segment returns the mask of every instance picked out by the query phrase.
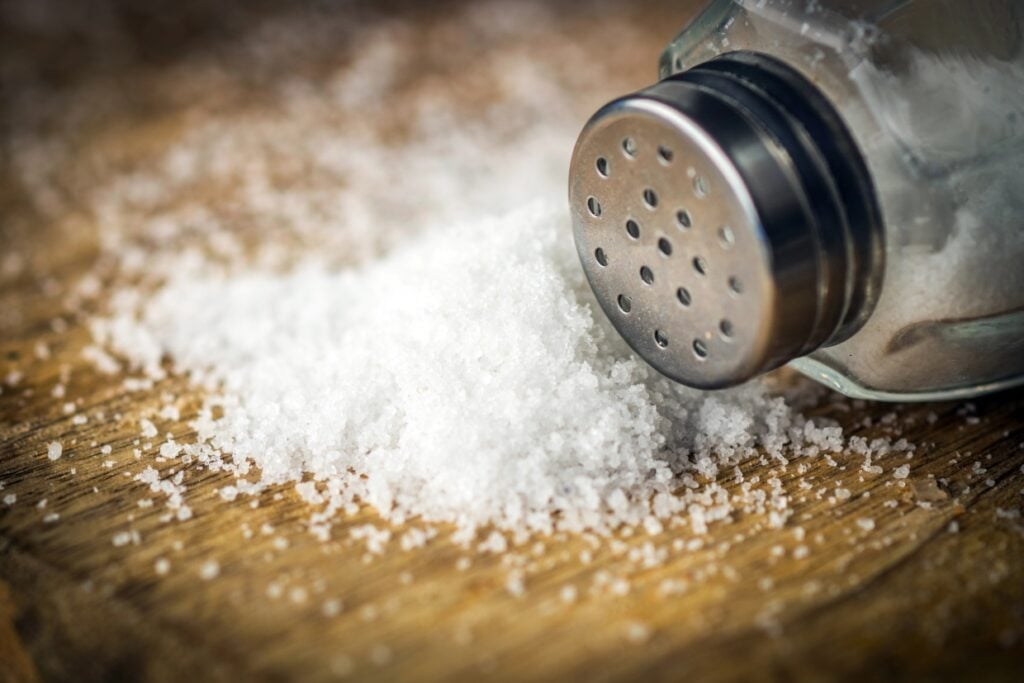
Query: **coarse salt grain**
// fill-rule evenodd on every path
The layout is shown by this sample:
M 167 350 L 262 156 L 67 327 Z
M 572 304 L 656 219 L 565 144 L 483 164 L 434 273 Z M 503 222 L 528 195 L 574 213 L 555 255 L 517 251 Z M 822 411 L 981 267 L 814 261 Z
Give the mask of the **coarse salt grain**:
M 626 636 L 628 640 L 634 643 L 643 643 L 650 639 L 651 633 L 651 629 L 647 624 L 637 621 L 627 623 L 626 632 Z
M 202 580 L 207 581 L 214 579 L 220 574 L 220 564 L 215 560 L 211 559 L 204 562 L 199 569 L 199 575 Z
M 140 420 L 141 433 L 144 438 L 152 438 L 158 436 L 158 431 L 155 426 L 154 423 L 147 419 L 144 418 Z
M 869 518 L 859 518 L 856 522 L 858 527 L 865 531 L 872 531 L 875 527 L 875 523 L 873 519 Z
M 59 442 L 55 441 L 49 443 L 47 447 L 47 457 L 52 461 L 59 460 L 63 452 L 63 445 Z

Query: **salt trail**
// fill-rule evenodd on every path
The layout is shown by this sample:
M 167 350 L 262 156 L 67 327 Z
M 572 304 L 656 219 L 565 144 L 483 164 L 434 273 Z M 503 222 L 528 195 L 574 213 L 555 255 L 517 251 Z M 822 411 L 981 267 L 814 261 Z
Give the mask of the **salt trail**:
M 839 448 L 838 429 L 815 429 L 759 384 L 720 393 L 695 392 L 664 380 L 631 354 L 603 319 L 583 280 L 562 206 L 539 202 L 523 209 L 429 232 L 383 258 L 357 268 L 333 271 L 313 261 L 284 274 L 261 270 L 174 278 L 139 308 L 95 325 L 98 336 L 156 378 L 162 375 L 161 357 L 170 356 L 177 370 L 214 390 L 197 425 L 203 456 L 216 462 L 223 452 L 231 469 L 263 484 L 315 479 L 334 510 L 352 502 L 367 502 L 396 522 L 410 517 L 452 522 L 467 532 L 488 524 L 512 531 L 603 530 L 685 510 L 689 502 L 671 494 L 688 471 L 711 477 L 763 446 L 778 455 L 817 440 L 827 451 Z M 713 486 L 702 492 L 712 506 L 689 513 L 697 527 L 729 513 Z

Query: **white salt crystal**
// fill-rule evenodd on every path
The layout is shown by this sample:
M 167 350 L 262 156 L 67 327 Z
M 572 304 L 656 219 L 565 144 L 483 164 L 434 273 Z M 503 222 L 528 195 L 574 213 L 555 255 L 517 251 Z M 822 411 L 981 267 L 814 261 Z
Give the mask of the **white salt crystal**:
M 904 464 L 896 468 L 893 472 L 893 477 L 898 480 L 906 479 L 909 475 L 910 469 L 909 465 Z
M 220 566 L 218 561 L 211 559 L 204 562 L 199 569 L 199 575 L 202 580 L 207 581 L 214 579 L 220 574 Z
M 121 364 L 116 361 L 112 356 L 97 346 L 93 345 L 89 345 L 82 350 L 81 354 L 85 359 L 90 361 L 101 373 L 109 375 L 117 373 L 121 370 Z
M 131 531 L 123 531 L 115 534 L 112 538 L 112 544 L 116 547 L 122 547 L 132 542 L 133 538 Z
M 157 575 L 161 576 L 165 575 L 169 572 L 170 568 L 170 562 L 165 558 L 158 558 L 154 564 L 154 570 Z
M 505 587 L 510 594 L 515 597 L 522 597 L 525 593 L 524 574 L 520 570 L 511 571 L 506 578 Z
M 338 615 L 342 609 L 342 602 L 337 599 L 329 599 L 323 602 L 321 612 L 322 610 L 323 615 L 330 618 Z
M 856 520 L 856 525 L 865 531 L 872 531 L 875 527 L 875 523 L 873 519 L 869 518 L 860 518 Z
M 507 547 L 507 542 L 503 535 L 496 531 L 492 531 L 488 538 L 478 546 L 478 549 L 483 552 L 489 552 L 498 554 L 506 552 Z
M 15 504 L 17 500 L 17 495 L 14 493 L 8 493 L 3 496 L 3 503 L 7 506 L 11 506 Z
M 100 447 L 100 453 L 104 455 L 108 455 L 112 453 L 112 446 L 108 444 L 106 444 Z
M 147 419 L 143 418 L 140 420 L 141 434 L 144 438 L 152 438 L 158 436 L 158 431 L 153 422 Z
M 54 523 L 60 519 L 59 513 L 51 512 L 43 517 L 43 523 Z
M 178 421 L 180 418 L 180 412 L 176 406 L 168 404 L 163 406 L 158 414 L 162 419 L 174 421 Z
M 61 443 L 57 441 L 49 443 L 47 447 L 47 456 L 52 462 L 60 459 L 63 451 L 63 447 Z
M 650 627 L 644 622 L 634 621 L 627 624 L 626 631 L 626 636 L 628 640 L 634 643 L 642 643 L 647 641 L 651 635 Z

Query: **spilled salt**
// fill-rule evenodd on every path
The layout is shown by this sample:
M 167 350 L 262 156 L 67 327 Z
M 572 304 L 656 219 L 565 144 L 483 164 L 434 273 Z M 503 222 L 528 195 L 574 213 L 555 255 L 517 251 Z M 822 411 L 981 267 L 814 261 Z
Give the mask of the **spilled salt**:
M 723 512 L 685 504 L 671 495 L 681 472 L 695 471 L 708 478 L 764 448 L 777 455 L 829 439 L 828 431 L 816 429 L 758 383 L 711 395 L 670 384 L 637 360 L 610 329 L 593 302 L 577 263 L 562 205 L 538 203 L 513 212 L 429 232 L 382 259 L 357 268 L 334 271 L 312 262 L 283 274 L 258 271 L 172 279 L 145 304 L 137 317 L 120 319 L 109 343 L 130 359 L 139 338 L 175 358 L 180 368 L 219 386 L 194 424 L 205 447 L 230 453 L 229 467 L 239 473 L 259 471 L 259 483 L 301 482 L 310 473 L 333 509 L 354 501 L 370 503 L 386 518 L 452 522 L 469 531 L 489 524 L 509 531 L 600 530 L 643 523 L 650 533 L 659 533 L 662 519 L 685 509 L 698 532 Z M 493 534 L 480 549 L 503 553 L 505 540 Z M 143 420 L 143 434 L 154 435 L 155 427 Z

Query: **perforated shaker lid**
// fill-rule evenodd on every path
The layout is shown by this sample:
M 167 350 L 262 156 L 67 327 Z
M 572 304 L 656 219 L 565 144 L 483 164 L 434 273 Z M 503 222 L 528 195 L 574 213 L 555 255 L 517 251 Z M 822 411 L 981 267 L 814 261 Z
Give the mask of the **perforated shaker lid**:
M 880 285 L 882 252 L 880 220 L 867 170 L 839 116 L 809 82 L 774 60 L 749 53 L 732 53 L 604 106 L 587 123 L 576 144 L 570 174 L 570 199 L 577 247 L 586 275 L 605 313 L 634 350 L 663 374 L 692 387 L 714 388 L 735 384 L 852 334 L 867 317 Z

